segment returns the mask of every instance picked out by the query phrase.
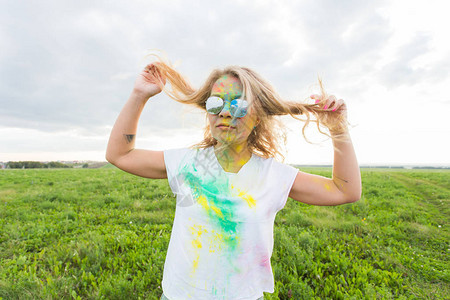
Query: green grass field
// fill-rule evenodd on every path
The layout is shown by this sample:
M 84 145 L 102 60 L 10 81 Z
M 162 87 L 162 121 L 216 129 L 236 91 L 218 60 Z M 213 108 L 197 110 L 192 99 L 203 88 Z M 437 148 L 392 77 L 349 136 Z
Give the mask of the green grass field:
M 175 208 L 175 201 L 166 180 L 149 180 L 130 175 L 114 168 L 96 169 L 44 170 L 0 170 L 0 299 L 159 299 L 162 292 L 160 284 Z M 449 228 L 450 171 L 363 169 L 363 197 L 359 202 L 337 207 L 317 207 L 304 205 L 289 199 L 285 208 L 277 215 L 275 229 L 275 244 L 272 262 L 276 280 L 275 293 L 265 295 L 265 299 L 448 299 L 450 292 L 450 243 Z M 307 172 L 330 176 L 330 169 L 308 169 Z

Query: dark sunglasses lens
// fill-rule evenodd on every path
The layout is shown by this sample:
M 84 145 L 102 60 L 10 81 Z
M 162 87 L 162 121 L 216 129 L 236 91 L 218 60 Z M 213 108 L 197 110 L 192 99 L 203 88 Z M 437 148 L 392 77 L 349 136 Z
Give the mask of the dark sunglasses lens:
M 242 99 L 236 99 L 232 101 L 231 100 L 230 111 L 231 115 L 238 118 L 243 117 L 247 114 L 248 104 L 248 103 L 246 100 Z
M 213 114 L 217 114 L 221 112 L 224 106 L 224 102 L 221 98 L 217 97 L 211 97 L 207 99 L 206 104 L 206 109 L 208 113 Z

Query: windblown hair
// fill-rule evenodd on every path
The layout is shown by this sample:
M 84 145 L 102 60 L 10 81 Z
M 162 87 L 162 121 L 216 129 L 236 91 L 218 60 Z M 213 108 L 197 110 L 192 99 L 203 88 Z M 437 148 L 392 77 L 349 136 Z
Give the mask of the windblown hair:
M 269 83 L 258 74 L 249 68 L 237 66 L 230 66 L 223 69 L 217 69 L 213 70 L 203 85 L 198 89 L 193 88 L 187 80 L 169 63 L 156 56 L 159 61 L 154 64 L 158 70 L 153 74 L 159 81 L 161 89 L 169 96 L 180 103 L 193 105 L 205 111 L 206 100 L 210 97 L 213 85 L 219 78 L 225 75 L 236 77 L 242 84 L 244 97 L 249 101 L 251 108 L 260 121 L 253 130 L 247 140 L 248 148 L 251 152 L 266 158 L 278 156 L 283 157 L 280 147 L 280 139 L 285 143 L 285 136 L 282 124 L 276 116 L 289 115 L 304 122 L 302 133 L 306 140 L 305 130 L 309 123 L 315 122 L 320 133 L 329 135 L 321 129 L 325 123 L 331 132 L 342 132 L 346 125 L 346 118 L 342 116 L 333 122 L 332 129 L 327 121 L 331 112 L 323 110 L 323 101 L 315 104 L 309 104 L 283 100 Z M 209 123 L 205 128 L 204 140 L 194 146 L 205 148 L 216 145 L 217 141 L 211 134 Z M 319 83 L 323 99 L 327 98 L 320 78 Z M 170 88 L 163 84 L 164 79 L 170 83 Z

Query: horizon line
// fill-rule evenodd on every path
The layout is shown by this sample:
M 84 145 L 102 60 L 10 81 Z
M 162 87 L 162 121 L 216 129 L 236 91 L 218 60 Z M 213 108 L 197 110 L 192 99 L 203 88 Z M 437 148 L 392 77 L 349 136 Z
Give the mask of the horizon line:
M 384 167 L 389 168 L 397 168 L 401 167 L 406 168 L 412 168 L 417 167 L 424 168 L 428 167 L 433 168 L 450 168 L 450 163 L 366 163 L 368 162 L 359 164 L 359 168 L 372 168 L 370 167 L 380 168 Z M 95 160 L 52 160 L 48 161 L 40 160 L 15 160 L 13 161 L 0 161 L 0 164 L 4 165 L 10 162 L 34 162 L 47 163 L 51 162 L 70 163 L 97 163 L 112 164 L 104 160 L 103 161 Z M 318 163 L 304 164 L 290 163 L 286 163 L 286 164 L 297 167 L 332 167 L 334 164 L 326 163 Z

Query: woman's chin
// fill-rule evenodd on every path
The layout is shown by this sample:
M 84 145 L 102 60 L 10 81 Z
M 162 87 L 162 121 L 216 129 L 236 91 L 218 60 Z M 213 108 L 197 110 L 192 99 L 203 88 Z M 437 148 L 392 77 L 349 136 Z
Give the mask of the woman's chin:
M 216 132 L 213 136 L 217 141 L 220 146 L 220 144 L 228 146 L 235 144 L 241 144 L 246 142 L 246 138 L 242 136 L 238 135 L 233 132 L 227 131 L 228 132 L 221 131 L 223 132 Z
M 217 139 L 218 144 L 220 145 L 224 145 L 228 146 L 234 144 L 234 140 L 226 139 Z
M 236 147 L 243 147 L 241 146 L 246 144 L 245 143 L 241 141 L 242 142 L 239 142 L 235 140 L 217 140 L 216 148 L 217 147 L 223 147 L 227 148 L 231 147 L 235 148 Z

